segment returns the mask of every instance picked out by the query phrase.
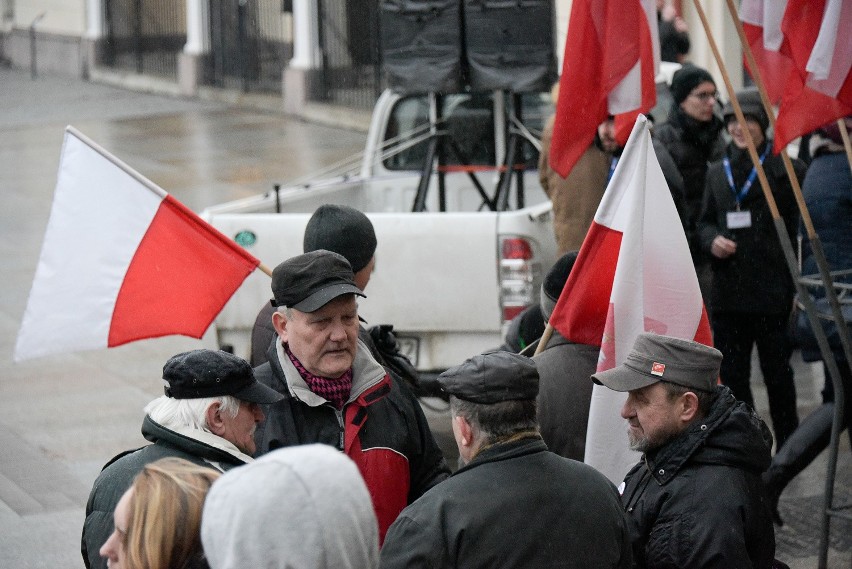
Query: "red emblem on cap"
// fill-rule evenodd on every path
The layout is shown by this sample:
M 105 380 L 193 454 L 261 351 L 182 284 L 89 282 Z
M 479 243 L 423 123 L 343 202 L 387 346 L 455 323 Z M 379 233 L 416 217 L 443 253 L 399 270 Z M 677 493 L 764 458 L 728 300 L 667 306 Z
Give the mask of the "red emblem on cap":
M 651 370 L 651 374 L 658 376 L 663 376 L 665 369 L 666 365 L 661 363 L 653 362 Z

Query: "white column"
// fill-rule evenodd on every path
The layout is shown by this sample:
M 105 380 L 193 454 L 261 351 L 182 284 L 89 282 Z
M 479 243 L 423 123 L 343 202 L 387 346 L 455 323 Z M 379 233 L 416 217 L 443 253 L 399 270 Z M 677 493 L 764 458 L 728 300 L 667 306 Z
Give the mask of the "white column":
M 209 17 L 208 2 L 205 0 L 186 0 L 186 13 L 187 41 L 183 50 L 184 54 L 196 55 L 200 55 L 208 53 L 210 48 L 209 27 Z
M 105 0 L 86 0 L 86 30 L 85 35 L 86 39 L 94 41 L 103 38 L 105 30 L 104 13 L 104 8 L 103 4 Z
M 319 37 L 317 5 L 314 0 L 293 0 L 293 57 L 289 63 L 289 68 L 302 69 L 314 69 L 318 67 L 320 60 L 318 41 Z

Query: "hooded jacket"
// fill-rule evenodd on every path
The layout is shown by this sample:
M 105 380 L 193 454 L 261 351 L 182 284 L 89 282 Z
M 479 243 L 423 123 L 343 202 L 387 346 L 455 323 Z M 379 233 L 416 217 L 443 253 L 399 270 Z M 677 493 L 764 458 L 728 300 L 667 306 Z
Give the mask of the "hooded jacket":
M 660 448 L 646 454 L 625 478 L 622 503 L 627 514 L 635 567 L 676 568 L 698 567 L 707 568 L 768 568 L 772 565 L 775 549 L 774 528 L 760 476 L 770 463 L 771 434 L 761 419 L 744 403 L 736 400 L 727 387 L 721 386 L 717 388 L 717 397 L 707 417 L 692 424 L 674 440 Z
M 88 500 L 82 535 L 81 552 L 87 568 L 107 568 L 107 560 L 99 555 L 100 548 L 113 532 L 113 512 L 122 495 L 131 485 L 135 477 L 147 464 L 166 457 L 175 457 L 222 471 L 251 462 L 252 458 L 242 453 L 230 442 L 214 434 L 189 427 L 170 429 L 159 424 L 146 415 L 142 425 L 143 437 L 155 444 L 119 454 L 107 463 L 95 481 Z
M 370 491 L 379 525 L 380 539 L 403 508 L 449 475 L 449 469 L 434 439 L 419 403 L 406 386 L 392 379 L 385 369 L 373 359 L 364 343 L 359 341 L 353 366 L 353 378 L 350 396 L 341 411 L 311 391 L 284 351 L 281 341 L 270 344 L 267 362 L 255 369 L 255 379 L 283 394 L 285 399 L 263 408 L 266 416 L 255 432 L 258 456 L 281 447 L 322 442 L 346 453 L 357 465 Z
M 378 566 L 378 530 L 368 491 L 355 465 L 350 459 L 328 446 L 316 444 L 280 449 L 265 455 L 250 465 L 228 472 L 214 483 L 205 501 L 200 537 L 211 569 L 267 568 L 344 569 L 370 569 Z

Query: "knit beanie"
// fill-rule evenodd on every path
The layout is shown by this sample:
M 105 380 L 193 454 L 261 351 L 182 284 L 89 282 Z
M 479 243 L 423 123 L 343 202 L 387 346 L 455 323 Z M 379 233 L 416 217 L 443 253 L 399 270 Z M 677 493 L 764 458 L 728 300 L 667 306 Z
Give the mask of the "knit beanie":
M 715 86 L 715 81 L 708 71 L 702 68 L 690 64 L 686 64 L 675 72 L 672 78 L 670 90 L 675 104 L 678 105 L 685 100 L 690 93 L 695 87 L 704 82 L 712 82 Z
M 736 97 L 744 115 L 751 117 L 758 123 L 765 134 L 769 126 L 769 120 L 762 103 L 759 92 L 757 88 L 752 87 L 737 92 Z M 723 116 L 725 124 L 736 119 L 732 102 L 727 102 L 723 109 Z
M 362 212 L 347 206 L 326 204 L 319 207 L 312 216 L 306 226 L 303 243 L 303 252 L 308 253 L 316 250 L 323 249 L 338 253 L 347 259 L 355 273 L 364 268 L 373 257 L 377 246 L 377 240 L 372 223 Z
M 540 302 L 543 316 L 548 321 L 567 281 L 578 255 L 578 251 L 573 251 L 565 254 L 557 260 L 545 276 L 541 289 L 541 298 Z

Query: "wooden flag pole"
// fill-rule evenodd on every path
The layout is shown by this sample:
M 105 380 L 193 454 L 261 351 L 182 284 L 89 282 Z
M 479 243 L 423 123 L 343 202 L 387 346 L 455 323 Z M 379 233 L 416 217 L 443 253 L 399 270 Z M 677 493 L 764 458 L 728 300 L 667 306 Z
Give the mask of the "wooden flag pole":
M 548 322 L 542 336 L 539 341 L 534 352 L 534 356 L 539 354 L 545 349 L 551 338 L 554 329 L 552 325 Z
M 841 117 L 837 122 L 843 141 L 850 169 L 852 169 L 852 143 L 850 143 L 850 139 L 848 131 L 846 127 L 845 119 Z
M 815 230 L 797 178 L 793 170 L 792 163 L 784 147 L 780 153 L 798 205 L 809 241 L 831 309 L 833 318 L 838 327 L 844 322 L 842 312 L 821 242 Z M 738 32 L 742 47 L 771 125 L 774 129 L 776 121 L 775 113 L 768 96 L 750 46 L 747 40 L 737 12 L 732 0 L 726 0 L 729 12 Z M 838 122 L 850 164 L 852 169 L 852 150 L 850 146 L 844 120 L 840 118 Z M 847 361 L 852 361 L 852 343 L 847 334 L 840 334 L 841 343 Z M 698 8 L 711 44 L 715 44 L 702 10 Z M 732 102 L 738 107 L 726 73 L 723 69 Z M 721 69 L 724 65 L 718 55 L 718 51 L 714 48 L 714 54 Z M 798 269 L 790 270 L 795 282 L 800 275 Z M 823 326 L 812 320 L 811 324 L 814 330 Z M 773 197 L 764 189 L 768 201 Z M 746 133 L 749 140 L 751 135 Z M 698 2 L 694 0 L 697 7 Z M 829 351 L 822 354 L 827 355 Z
M 272 270 L 267 266 L 263 263 L 259 263 L 257 268 L 270 277 L 272 277 Z
M 829 345 L 812 296 L 801 280 L 797 260 L 783 221 L 777 217 L 777 208 L 760 164 L 749 132 L 745 127 L 744 117 L 731 85 L 730 80 L 703 11 L 698 0 L 693 0 L 717 62 L 723 75 L 737 119 L 745 132 L 750 155 L 758 173 L 764 193 L 772 211 L 777 233 L 800 301 L 803 305 L 835 389 L 835 408 L 831 434 L 829 463 L 827 469 L 818 566 L 823 569 L 827 564 L 827 546 L 830 512 L 833 506 L 834 481 L 836 473 L 838 446 L 845 401 L 844 388 L 836 361 Z M 826 295 L 832 310 L 832 317 L 839 331 L 844 324 L 843 316 L 819 237 L 815 231 L 797 179 L 785 148 L 780 151 L 793 190 L 819 271 Z M 771 124 L 775 127 L 775 116 L 761 79 L 759 71 L 732 0 L 726 0 L 729 11 L 737 29 L 744 52 Z M 841 331 L 839 335 L 847 361 L 852 361 L 852 345 L 849 335 Z

